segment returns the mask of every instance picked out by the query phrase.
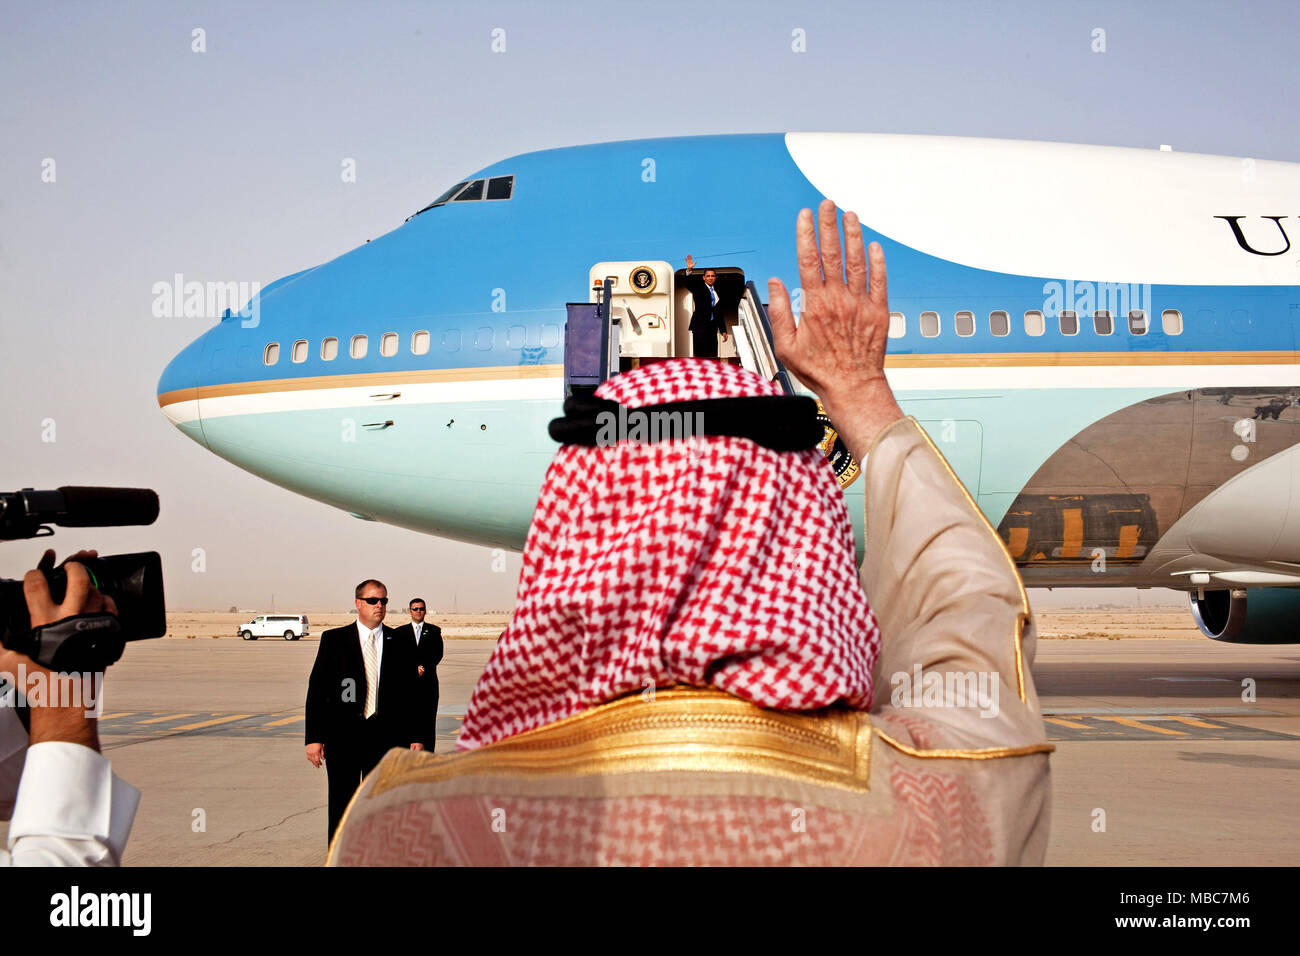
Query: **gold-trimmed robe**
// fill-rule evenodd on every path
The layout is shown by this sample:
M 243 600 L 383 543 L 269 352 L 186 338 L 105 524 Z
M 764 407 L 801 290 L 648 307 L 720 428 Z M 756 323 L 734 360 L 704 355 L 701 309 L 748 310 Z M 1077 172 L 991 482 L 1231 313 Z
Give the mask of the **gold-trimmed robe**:
M 866 455 L 866 551 L 860 577 L 883 634 L 870 714 L 835 706 L 810 713 L 768 710 L 709 688 L 674 687 L 632 694 L 478 750 L 442 755 L 393 750 L 361 785 L 344 818 L 329 854 L 330 865 L 692 865 L 1042 864 L 1047 846 L 1050 796 L 1048 745 L 1030 672 L 1036 636 L 1023 585 L 1001 541 L 922 428 L 909 416 L 884 428 Z

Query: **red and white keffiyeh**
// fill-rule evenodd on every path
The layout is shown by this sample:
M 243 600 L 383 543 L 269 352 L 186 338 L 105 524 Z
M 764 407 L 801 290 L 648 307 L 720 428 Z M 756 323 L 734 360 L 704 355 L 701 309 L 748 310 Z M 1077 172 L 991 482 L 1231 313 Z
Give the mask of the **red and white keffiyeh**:
M 680 440 L 561 447 L 548 471 L 528 535 L 514 614 L 473 692 L 457 747 L 466 751 L 545 725 L 626 693 L 675 684 L 711 686 L 767 707 L 788 710 L 814 709 L 840 701 L 862 710 L 869 709 L 880 634 L 855 570 L 852 529 L 842 495 L 825 458 L 817 449 L 778 453 L 745 438 L 709 436 Z M 661 362 L 614 376 L 595 395 L 633 408 L 680 401 L 781 394 L 779 387 L 748 371 L 717 360 L 683 359 Z

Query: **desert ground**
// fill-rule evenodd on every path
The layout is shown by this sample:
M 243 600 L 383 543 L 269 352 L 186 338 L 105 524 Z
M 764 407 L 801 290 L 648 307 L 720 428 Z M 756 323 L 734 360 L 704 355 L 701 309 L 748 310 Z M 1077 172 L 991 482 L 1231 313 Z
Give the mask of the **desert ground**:
M 1036 612 L 1039 639 L 1046 640 L 1196 639 L 1201 637 L 1185 607 L 1119 610 L 1065 609 Z M 238 639 L 238 628 L 260 613 L 307 613 L 309 621 L 309 640 L 317 639 L 323 631 L 352 622 L 356 614 L 345 611 L 282 610 L 275 612 L 178 611 L 168 614 L 168 639 Z M 498 638 L 508 624 L 510 615 L 505 612 L 438 614 L 434 612 L 427 621 L 441 628 L 444 639 L 477 640 Z M 398 627 L 410 620 L 403 612 L 390 612 L 385 623 Z

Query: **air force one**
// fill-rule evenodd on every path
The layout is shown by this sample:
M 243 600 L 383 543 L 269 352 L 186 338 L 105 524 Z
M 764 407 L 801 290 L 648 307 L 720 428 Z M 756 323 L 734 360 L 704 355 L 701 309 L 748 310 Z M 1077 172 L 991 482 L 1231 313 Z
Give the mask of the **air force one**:
M 925 136 L 791 133 L 630 141 L 532 152 L 468 175 L 393 231 L 321 265 L 274 281 L 243 313 L 230 314 L 178 354 L 161 375 L 157 398 L 166 417 L 192 439 L 248 472 L 361 517 L 482 545 L 521 549 L 544 473 L 557 448 L 546 432 L 566 393 L 643 362 L 692 354 L 684 256 L 716 271 L 732 329 L 721 355 L 801 391 L 775 359 L 761 293 L 771 275 L 798 286 L 793 226 L 797 211 L 828 199 L 859 214 L 866 237 L 885 247 L 892 309 L 887 374 L 904 411 L 921 421 L 1000 534 L 1028 586 L 1158 586 L 1186 590 L 1197 625 L 1211 638 L 1247 643 L 1300 642 L 1300 246 L 1300 164 L 1139 149 Z M 862 545 L 862 490 L 843 454 L 832 453 Z

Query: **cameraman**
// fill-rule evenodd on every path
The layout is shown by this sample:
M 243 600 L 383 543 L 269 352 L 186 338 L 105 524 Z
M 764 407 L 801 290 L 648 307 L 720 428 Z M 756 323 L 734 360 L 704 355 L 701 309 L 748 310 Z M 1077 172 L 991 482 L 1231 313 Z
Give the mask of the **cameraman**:
M 53 695 L 30 708 L 30 742 L 14 707 L 14 690 L 7 690 L 0 704 L 0 818 L 12 810 L 7 849 L 0 849 L 0 865 L 52 866 L 118 866 L 139 803 L 139 791 L 114 775 L 108 760 L 100 755 L 96 718 L 87 714 L 88 701 L 68 703 Z M 65 562 L 67 585 L 63 604 L 55 604 L 42 569 L 53 568 L 54 551 L 46 551 L 38 567 L 24 576 L 24 591 L 33 630 L 76 616 L 116 616 L 114 601 L 91 586 L 90 578 L 78 559 L 98 556 L 96 551 L 79 552 Z M 0 648 L 0 672 L 11 686 L 20 672 L 40 675 L 52 689 L 55 676 L 26 656 Z

